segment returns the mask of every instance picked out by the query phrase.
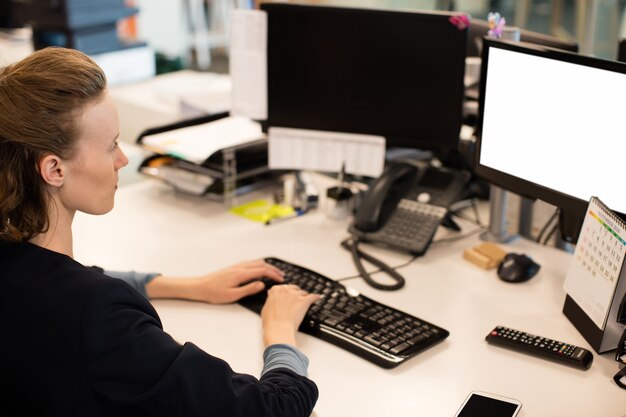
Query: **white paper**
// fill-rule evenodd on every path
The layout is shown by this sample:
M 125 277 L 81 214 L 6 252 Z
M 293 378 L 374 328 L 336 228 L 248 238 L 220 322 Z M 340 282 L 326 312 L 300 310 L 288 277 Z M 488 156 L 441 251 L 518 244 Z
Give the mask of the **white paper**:
M 331 172 L 339 172 L 345 161 L 345 173 L 373 177 L 377 177 L 383 172 L 385 153 L 385 138 L 380 136 L 355 134 L 275 127 L 271 127 L 268 133 L 269 145 L 269 166 L 273 169 L 296 169 Z
M 229 56 L 230 74 L 232 78 L 232 114 L 240 115 L 258 120 L 267 119 L 267 16 L 265 12 L 258 10 L 237 9 L 232 11 L 230 49 Z
M 185 75 L 168 77 L 164 76 L 154 80 L 153 93 L 159 101 L 178 107 L 182 116 L 191 117 L 221 112 L 230 110 L 232 86 L 230 76 L 224 74 L 193 72 L 195 71 L 185 71 Z
M 144 146 L 157 152 L 170 155 L 199 164 L 203 162 L 216 151 L 226 148 L 261 139 L 265 137 L 259 123 L 240 116 L 231 116 L 211 122 L 169 131 L 144 137 L 142 142 Z
M 612 216 L 603 211 L 597 200 L 593 197 L 588 207 L 579 239 L 563 287 L 568 294 L 591 319 L 599 329 L 604 330 L 619 277 L 626 252 L 626 232 L 621 223 Z

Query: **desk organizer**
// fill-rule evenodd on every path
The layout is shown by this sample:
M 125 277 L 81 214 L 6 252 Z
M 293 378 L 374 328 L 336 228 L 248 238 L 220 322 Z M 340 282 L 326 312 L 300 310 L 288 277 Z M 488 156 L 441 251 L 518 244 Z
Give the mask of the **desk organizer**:
M 283 172 L 273 171 L 268 167 L 267 148 L 267 138 L 261 138 L 240 145 L 224 148 L 210 155 L 200 164 L 183 159 L 176 155 L 158 152 L 151 155 L 144 160 L 139 167 L 139 172 L 158 179 L 162 180 L 181 192 L 223 202 L 228 207 L 232 206 L 234 197 L 243 194 L 274 182 Z M 145 146 L 144 139 L 151 135 L 206 123 L 210 123 L 230 115 L 227 111 L 211 115 L 194 118 L 175 123 L 149 129 L 141 133 L 136 142 L 140 146 L 152 150 Z

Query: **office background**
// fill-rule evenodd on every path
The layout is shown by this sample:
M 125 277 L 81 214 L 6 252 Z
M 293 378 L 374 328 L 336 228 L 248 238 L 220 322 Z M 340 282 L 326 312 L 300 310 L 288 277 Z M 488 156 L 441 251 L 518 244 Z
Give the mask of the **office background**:
M 490 12 L 498 12 L 507 19 L 507 24 L 553 36 L 563 39 L 575 40 L 579 42 L 581 52 L 604 58 L 615 58 L 618 38 L 626 38 L 626 0 L 299 0 L 292 3 L 303 3 L 357 7 L 418 10 L 451 10 L 469 13 L 473 18 L 486 19 Z M 159 73 L 186 68 L 223 73 L 228 73 L 229 18 L 231 9 L 257 7 L 261 3 L 276 0 L 125 0 L 126 6 L 138 8 L 139 13 L 129 18 L 130 24 L 125 24 L 123 31 L 147 42 L 159 58 L 157 69 Z M 12 3 L 8 0 L 3 0 L 0 4 L 0 29 L 7 25 L 5 13 Z M 0 30 L 0 35 L 4 38 L 12 36 L 5 30 Z
M 626 37 L 625 0 L 301 0 L 292 3 L 303 3 L 396 9 L 453 10 L 469 13 L 473 18 L 486 19 L 489 12 L 498 12 L 506 18 L 507 24 L 565 39 L 574 39 L 579 42 L 582 52 L 605 58 L 615 58 L 618 37 Z M 193 10 L 206 7 L 207 34 L 203 44 L 209 46 L 211 53 L 210 64 L 206 65 L 206 58 L 199 63 L 194 52 L 195 43 L 190 34 L 193 30 L 194 22 L 185 17 L 187 8 L 197 1 L 169 0 L 135 0 L 140 9 L 139 22 L 139 35 L 149 42 L 155 49 L 171 59 L 181 59 L 185 67 L 224 73 L 228 71 L 228 60 L 226 52 L 228 24 L 225 20 L 229 10 L 235 7 L 251 7 L 262 0 L 205 0 Z

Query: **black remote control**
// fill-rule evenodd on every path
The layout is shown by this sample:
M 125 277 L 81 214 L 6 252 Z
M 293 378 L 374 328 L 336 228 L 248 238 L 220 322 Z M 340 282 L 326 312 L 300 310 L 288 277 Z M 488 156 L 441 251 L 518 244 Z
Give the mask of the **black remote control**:
M 566 343 L 549 339 L 501 326 L 497 326 L 485 337 L 488 343 L 535 355 L 561 363 L 573 366 L 582 369 L 589 369 L 593 360 L 593 356 L 591 352 L 585 349 Z

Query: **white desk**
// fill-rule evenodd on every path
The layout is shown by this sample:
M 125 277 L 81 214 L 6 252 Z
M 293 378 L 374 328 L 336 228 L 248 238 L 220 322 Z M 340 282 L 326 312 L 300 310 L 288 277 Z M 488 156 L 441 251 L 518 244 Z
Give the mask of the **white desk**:
M 485 271 L 462 259 L 462 249 L 479 243 L 476 235 L 458 242 L 432 245 L 426 255 L 400 271 L 407 277 L 407 287 L 395 292 L 384 292 L 369 288 L 360 278 L 345 282 L 366 295 L 444 327 L 452 333 L 445 341 L 392 370 L 385 370 L 337 347 L 304 334 L 299 334 L 299 345 L 311 360 L 309 375 L 318 385 L 321 394 L 314 413 L 320 417 L 392 417 L 451 417 L 470 390 L 483 390 L 517 398 L 523 402 L 521 417 L 578 416 L 626 417 L 626 392 L 615 385 L 611 377 L 619 369 L 611 354 L 596 355 L 590 370 L 583 371 L 489 345 L 483 339 L 495 325 L 500 324 L 590 348 L 584 339 L 561 312 L 565 295 L 561 287 L 571 257 L 567 253 L 522 240 L 506 245 L 507 250 L 527 253 L 543 266 L 537 276 L 524 284 L 508 284 L 498 279 L 493 270 Z M 349 254 L 338 245 L 346 235 L 346 225 L 326 219 L 321 211 L 270 226 L 264 226 L 225 212 L 221 204 L 182 197 L 159 183 L 147 180 L 120 188 L 114 212 L 100 217 L 78 215 L 75 222 L 75 253 L 77 260 L 110 268 L 152 270 L 184 276 L 220 268 L 244 259 L 274 256 L 305 266 L 334 278 L 353 275 L 355 271 Z M 175 300 L 161 300 L 154 303 L 166 330 L 181 342 L 192 341 L 207 351 L 228 361 L 236 371 L 258 375 L 262 366 L 262 342 L 259 317 L 237 305 L 215 306 Z M 409 256 L 376 249 L 392 265 L 402 264 Z M 472 225 L 464 225 L 464 230 L 472 230 Z

